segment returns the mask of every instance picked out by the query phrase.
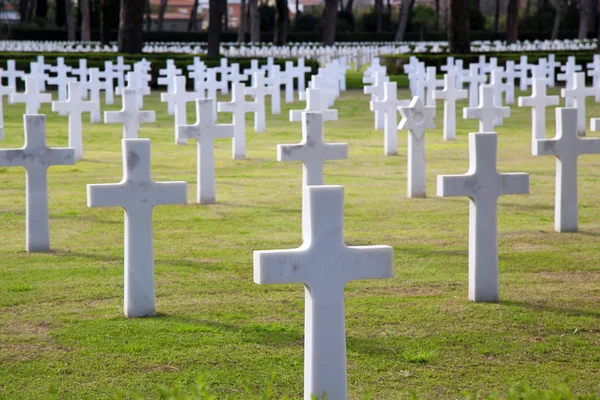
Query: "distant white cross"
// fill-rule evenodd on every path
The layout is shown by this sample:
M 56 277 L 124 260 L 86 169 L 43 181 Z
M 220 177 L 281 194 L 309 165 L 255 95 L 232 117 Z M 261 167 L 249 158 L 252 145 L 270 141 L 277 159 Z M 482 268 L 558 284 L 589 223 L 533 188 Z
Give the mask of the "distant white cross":
M 444 140 L 456 140 L 456 100 L 467 99 L 467 90 L 456 88 L 456 76 L 451 74 L 446 74 L 444 77 L 444 88 L 441 90 L 436 90 L 433 94 L 434 98 L 444 100 L 444 117 L 443 134 Z
M 159 76 L 156 82 L 160 85 L 163 85 L 167 87 L 167 93 L 173 93 L 175 89 L 175 82 L 176 82 L 174 78 L 182 73 L 182 70 L 177 68 L 174 62 L 171 58 L 166 61 L 166 68 L 162 69 L 159 69 Z M 168 111 L 169 115 L 173 115 L 175 107 L 173 103 L 170 100 L 168 103 Z
M 136 90 L 130 89 L 124 89 L 122 96 L 122 109 L 119 111 L 104 111 L 104 123 L 119 123 L 123 125 L 123 138 L 128 139 L 133 139 L 138 137 L 139 124 L 144 123 L 155 122 L 155 111 L 140 111 L 137 107 L 137 94 Z
M 161 93 L 161 102 L 167 102 L 173 105 L 174 117 L 174 137 L 177 138 L 177 132 L 178 126 L 187 124 L 187 104 L 203 98 L 203 93 L 191 92 L 186 92 L 186 80 L 185 76 L 173 76 L 174 84 L 172 87 L 172 92 L 165 93 Z M 186 144 L 186 140 L 182 138 L 183 142 L 178 144 Z
M 502 122 L 502 119 L 510 117 L 510 107 L 496 106 L 494 99 L 494 88 L 490 85 L 482 85 L 480 88 L 479 98 L 480 97 L 479 105 L 476 107 L 471 107 L 463 108 L 463 119 L 479 119 L 479 132 L 494 132 L 494 127 L 498 125 L 498 121 Z
M 566 99 L 571 98 L 573 102 L 573 107 L 577 109 L 577 131 L 580 136 L 585 136 L 586 132 L 586 106 L 585 101 L 586 97 L 595 96 L 595 89 L 592 87 L 586 87 L 585 78 L 585 73 L 580 72 L 574 73 L 575 77 L 571 88 L 565 88 L 561 89 L 561 95 Z
M 469 74 L 462 78 L 464 82 L 469 84 L 469 107 L 477 107 L 479 100 L 479 87 L 486 83 L 487 79 L 486 75 L 478 73 L 478 68 L 476 64 L 471 64 L 469 67 Z
M 211 99 L 202 99 L 196 101 L 196 108 L 197 120 L 195 124 L 191 125 L 182 125 L 178 126 L 177 135 L 177 144 L 181 143 L 180 139 L 195 139 L 197 142 L 197 202 L 201 204 L 212 204 L 216 202 L 214 157 L 214 140 L 220 138 L 233 138 L 234 134 L 234 128 L 232 124 L 215 124 L 213 120 L 213 103 Z
M 75 165 L 74 150 L 71 148 L 49 148 L 46 143 L 46 127 L 44 115 L 24 115 L 25 146 L 19 149 L 0 149 L 0 166 L 5 167 L 22 166 L 26 171 L 26 251 L 31 252 L 50 251 L 47 172 L 48 168 L 55 165 Z M 35 88 L 40 89 L 36 82 Z
M 7 78 L 7 83 L 9 87 L 17 88 L 17 79 L 25 80 L 26 72 L 16 69 L 15 64 L 15 60 L 7 60 L 7 68 L 3 71 L 2 76 Z
M 533 144 L 533 155 L 554 155 L 556 159 L 555 222 L 555 231 L 560 232 L 576 232 L 578 228 L 578 183 L 577 160 L 580 155 L 589 154 L 600 154 L 600 138 L 581 138 L 577 131 L 578 117 L 576 108 L 556 108 L 556 138 L 535 140 Z
M 122 139 L 123 178 L 119 183 L 87 185 L 87 207 L 122 207 L 125 212 L 124 275 L 124 313 L 129 318 L 152 316 L 156 315 L 152 218 L 152 211 L 155 206 L 167 204 L 187 204 L 187 182 L 154 182 L 151 177 L 151 152 L 149 139 Z
M 234 135 L 232 145 L 232 155 L 233 159 L 246 159 L 246 145 L 245 114 L 251 112 L 258 110 L 258 105 L 256 101 L 246 101 L 245 96 L 245 85 L 242 83 L 234 83 L 232 89 L 232 95 L 231 102 L 218 102 L 218 112 L 228 112 L 232 113 L 232 121 L 234 128 Z
M 546 107 L 551 106 L 555 106 L 559 104 L 559 100 L 558 96 L 548 96 L 546 84 L 547 82 L 545 78 L 535 78 L 533 81 L 532 95 L 528 97 L 518 97 L 518 103 L 519 107 L 532 107 L 531 113 L 532 117 L 532 145 L 536 139 L 543 139 L 547 136 L 545 135 L 546 127 Z
M 435 107 L 426 107 L 418 96 L 414 96 L 408 107 L 398 107 L 403 118 L 397 128 L 409 130 L 408 141 L 408 166 L 407 195 L 411 198 L 421 198 L 426 196 L 426 182 L 425 141 L 425 133 L 426 129 L 435 128 L 435 124 L 433 120 L 435 113 Z
M 499 299 L 497 220 L 497 201 L 500 196 L 511 194 L 529 194 L 529 175 L 525 173 L 500 174 L 497 169 L 497 132 L 469 133 L 469 146 L 470 164 L 469 173 L 462 175 L 440 175 L 437 179 L 437 188 L 438 196 L 444 197 L 455 196 L 467 196 L 470 200 L 469 229 L 469 283 L 468 298 L 473 301 L 480 302 L 495 302 Z
M 398 155 L 398 121 L 397 117 L 398 113 L 398 108 L 408 106 L 411 100 L 401 100 L 397 98 L 397 82 L 386 82 L 384 88 L 384 97 L 379 101 L 370 101 L 370 107 L 371 111 L 380 111 L 384 113 L 385 120 L 384 123 L 384 155 Z
M 371 94 L 371 101 L 381 101 L 384 96 L 384 86 L 386 82 L 389 82 L 389 77 L 385 76 L 385 72 L 377 72 L 375 75 L 373 84 L 369 86 L 364 86 L 364 94 Z M 381 111 L 375 110 L 375 115 L 374 128 L 377 130 L 383 130 L 385 125 L 385 114 Z
M 306 108 L 303 110 L 289 110 L 289 120 L 292 122 L 300 122 L 302 119 L 302 114 L 306 112 L 322 112 L 324 121 L 338 120 L 338 112 L 334 109 L 328 109 L 326 100 L 324 97 L 324 92 L 320 89 L 314 89 L 310 88 L 306 90 Z
M 68 86 L 68 97 L 66 101 L 52 101 L 52 111 L 57 112 L 61 112 L 69 116 L 69 133 L 69 147 L 74 149 L 75 159 L 80 161 L 83 157 L 82 128 L 82 112 L 89 112 L 100 111 L 100 107 L 98 101 L 84 101 L 81 99 L 80 82 L 70 82 Z
M 270 89 L 264 84 L 264 72 L 260 71 L 253 74 L 253 86 L 245 89 L 245 94 L 253 97 L 257 104 L 257 107 L 254 113 L 254 128 L 255 132 L 264 132 L 266 127 L 265 110 L 265 98 L 269 93 Z
M 38 113 L 42 103 L 50 103 L 52 100 L 52 95 L 49 93 L 40 93 L 39 90 L 38 79 L 34 76 L 26 76 L 25 81 L 25 91 L 22 93 L 14 93 L 10 95 L 10 99 L 11 103 L 26 103 L 26 110 L 25 114 L 32 115 Z
M 114 66 L 114 70 L 117 75 L 117 87 L 120 88 L 124 88 L 125 86 L 125 74 L 126 72 L 131 70 L 131 65 L 124 64 L 124 60 L 123 56 L 118 56 L 117 61 Z
M 344 242 L 343 226 L 344 216 L 343 186 L 306 186 L 302 197 L 307 198 L 307 208 L 303 210 L 303 223 L 308 229 L 303 245 L 297 249 L 258 251 L 254 251 L 254 282 L 260 284 L 278 284 L 301 283 L 305 285 L 305 338 L 304 399 L 320 398 L 326 394 L 328 399 L 338 400 L 347 399 L 346 345 L 345 340 L 344 287 L 351 280 L 389 278 L 393 277 L 393 249 L 388 246 L 347 246 Z

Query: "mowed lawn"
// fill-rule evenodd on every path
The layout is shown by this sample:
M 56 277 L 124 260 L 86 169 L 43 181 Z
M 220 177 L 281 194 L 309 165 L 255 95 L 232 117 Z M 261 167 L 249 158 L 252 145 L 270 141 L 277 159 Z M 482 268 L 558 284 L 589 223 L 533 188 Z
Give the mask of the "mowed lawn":
M 304 103 L 283 106 L 281 116 L 267 116 L 267 133 L 255 134 L 248 115 L 248 161 L 232 161 L 230 140 L 216 141 L 217 205 L 196 205 L 196 145 L 175 146 L 172 118 L 156 92 L 146 99 L 144 109 L 157 111 L 157 123 L 142 125 L 139 136 L 152 138 L 152 177 L 158 181 L 187 180 L 189 205 L 159 206 L 154 211 L 154 240 L 157 318 L 126 319 L 123 315 L 123 210 L 116 208 L 86 208 L 86 184 L 121 181 L 121 125 L 89 124 L 89 115 L 84 116 L 84 160 L 74 165 L 49 168 L 51 253 L 25 253 L 25 171 L 21 168 L 0 168 L 0 398 L 39 399 L 56 392 L 59 398 L 131 398 L 137 394 L 156 399 L 159 386 L 191 388 L 198 376 L 203 376 L 219 398 L 258 399 L 270 380 L 277 397 L 301 398 L 303 390 L 304 289 L 301 284 L 260 286 L 253 283 L 252 251 L 293 248 L 301 245 L 301 163 L 276 161 L 276 145 L 301 141 L 301 124 L 287 122 L 288 109 L 304 108 Z M 346 316 L 349 398 L 358 399 L 370 392 L 374 399 L 406 399 L 414 392 L 421 399 L 456 399 L 465 391 L 489 393 L 520 381 L 541 388 L 568 378 L 575 392 L 600 391 L 600 155 L 582 156 L 579 163 L 579 233 L 554 233 L 555 158 L 531 156 L 530 108 L 511 107 L 512 116 L 499 128 L 499 171 L 531 173 L 531 194 L 501 197 L 498 208 L 501 303 L 477 305 L 467 300 L 468 230 L 468 199 L 436 197 L 436 175 L 465 173 L 469 168 L 467 135 L 478 129 L 478 121 L 458 119 L 458 140 L 445 143 L 442 138 L 443 104 L 438 102 L 437 128 L 427 132 L 427 199 L 406 198 L 407 132 L 399 132 L 400 156 L 383 156 L 383 132 L 374 130 L 368 95 L 349 90 L 335 103 L 341 119 L 325 123 L 326 142 L 348 142 L 350 159 L 326 163 L 325 183 L 345 187 L 345 241 L 352 245 L 384 244 L 394 246 L 395 278 L 352 282 L 346 289 Z M 5 106 L 5 138 L 2 149 L 23 146 L 22 104 Z M 51 112 L 46 104 L 48 144 L 67 146 L 67 118 Z M 600 108 L 589 99 L 588 117 L 600 116 Z M 548 110 L 548 134 L 554 136 L 554 111 Z M 188 121 L 193 120 L 193 105 L 189 106 Z

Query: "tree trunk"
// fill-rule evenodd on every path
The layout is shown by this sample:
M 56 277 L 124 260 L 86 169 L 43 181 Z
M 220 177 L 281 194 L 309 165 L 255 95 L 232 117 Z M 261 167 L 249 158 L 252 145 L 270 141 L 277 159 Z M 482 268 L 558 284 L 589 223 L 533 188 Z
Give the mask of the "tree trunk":
M 590 16 L 595 15 L 594 4 L 594 0 L 580 0 L 580 17 L 579 26 L 578 39 L 585 39 L 590 28 Z
M 532 0 L 526 0 L 525 12 L 524 13 L 524 18 L 527 19 L 530 17 L 531 1 Z M 538 12 L 540 8 L 539 5 L 539 0 L 538 2 Z
M 146 18 L 145 22 L 146 24 L 146 31 L 149 32 L 152 30 L 152 24 L 151 11 L 151 7 L 150 0 L 145 0 L 145 4 Z M 107 0 L 102 0 L 105 1 Z
M 473 9 L 478 10 L 482 9 L 481 8 L 481 0 L 473 0 Z
M 35 0 L 27 0 L 26 23 L 27 22 L 32 22 L 35 5 Z
M 91 40 L 90 14 L 90 5 L 89 0 L 79 0 L 82 21 L 81 24 L 81 41 L 86 42 L 92 41 Z
M 600 54 L 600 15 L 598 18 L 597 36 L 597 46 L 596 53 L 599 54 Z
M 227 0 L 221 0 L 221 4 L 222 10 L 221 8 L 222 24 L 222 32 L 228 32 L 228 27 L 229 17 Z
M 164 16 L 166 11 L 168 0 L 160 0 L 159 10 L 158 14 L 157 29 L 159 32 L 163 30 Z
M 274 43 L 277 45 L 285 45 L 287 42 L 287 33 L 289 21 L 289 15 L 288 0 L 276 0 L 277 16 L 276 14 L 275 32 Z
M 75 41 L 75 28 L 73 18 L 73 4 L 72 0 L 65 0 L 65 19 L 67 27 L 68 35 L 68 40 L 71 41 Z
M 447 33 L 449 44 L 449 50 L 451 54 L 465 54 L 470 53 L 470 28 L 469 19 L 468 0 L 450 0 L 448 15 Z
M 436 18 L 435 20 L 434 29 L 436 32 L 439 31 L 440 10 L 440 0 L 435 0 L 435 4 Z
M 556 12 L 553 26 L 551 38 L 553 41 L 558 39 L 559 32 L 561 20 L 563 16 L 566 11 L 568 5 L 567 2 L 569 0 L 557 0 L 556 8 Z
M 22 23 L 26 23 L 28 4 L 28 0 L 19 0 L 19 4 L 20 22 Z
M 351 13 L 353 10 L 353 8 L 354 0 L 348 0 L 348 1 L 345 8 L 346 11 Z
M 494 32 L 497 33 L 499 32 L 499 25 L 500 5 L 500 0 L 495 0 L 495 6 L 494 25 Z
M 387 13 L 390 17 L 391 20 L 392 11 L 392 7 L 391 0 L 387 0 Z M 439 4 L 439 0 L 435 0 L 438 2 Z
M 376 32 L 378 33 L 382 32 L 383 18 L 383 0 L 375 0 L 375 4 L 376 24 Z
M 63 27 L 65 24 L 65 0 L 56 0 L 55 19 L 55 23 L 57 27 Z
M 189 32 L 193 30 L 196 30 L 197 26 L 196 27 L 197 15 L 197 11 L 199 4 L 199 0 L 194 0 L 188 23 L 187 31 Z
M 241 0 L 240 3 L 240 13 L 238 29 L 238 33 L 237 42 L 240 43 L 244 43 L 245 41 L 246 23 L 246 0 Z
M 518 38 L 518 24 L 519 4 L 519 0 L 509 0 L 507 10 L 507 19 L 506 26 L 507 24 L 506 35 L 506 40 L 508 44 L 513 44 L 517 42 Z
M 405 33 L 411 6 L 411 0 L 403 0 L 400 6 L 399 15 L 399 23 L 398 28 L 396 34 L 395 41 L 403 41 Z
M 258 0 L 249 0 L 249 8 L 250 30 L 250 41 L 253 43 L 260 43 L 260 16 L 258 10 Z
M 323 25 L 324 23 L 323 41 L 324 45 L 329 46 L 333 45 L 335 42 L 336 27 L 337 13 L 337 0 L 325 0 L 325 6 L 323 10 Z
M 209 0 L 209 16 L 208 39 L 208 47 L 207 58 L 212 59 L 219 59 L 220 35 L 222 27 L 222 8 L 220 2 L 222 0 Z
M 110 8 L 108 0 L 101 0 L 100 5 L 100 40 L 103 45 L 108 45 L 110 42 L 110 28 L 108 22 L 109 20 Z
M 48 0 L 37 0 L 36 9 L 35 14 L 36 18 L 47 19 L 48 4 Z
M 144 0 L 122 0 L 121 3 L 120 22 L 119 27 L 118 46 L 119 52 L 133 54 L 141 53 L 143 46 L 142 32 L 143 28 L 143 22 Z

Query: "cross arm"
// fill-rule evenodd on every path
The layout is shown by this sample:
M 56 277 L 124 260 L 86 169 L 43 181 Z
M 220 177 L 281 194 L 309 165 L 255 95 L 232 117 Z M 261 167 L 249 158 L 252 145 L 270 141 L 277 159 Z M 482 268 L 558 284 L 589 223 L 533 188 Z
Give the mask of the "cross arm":
M 155 117 L 155 111 L 138 111 L 138 121 L 144 123 L 148 123 L 155 122 L 156 118 Z
M 549 155 L 557 155 L 558 151 L 557 147 L 559 143 L 557 139 L 538 139 L 533 141 L 532 153 L 534 156 Z
M 462 175 L 437 175 L 437 195 L 440 197 L 452 197 L 465 196 L 474 199 L 478 190 L 483 185 L 477 181 L 477 177 L 473 174 L 470 173 Z
M 288 144 L 284 145 L 277 145 L 277 161 L 303 161 L 305 157 L 306 150 L 306 146 L 303 144 Z
M 529 194 L 529 173 L 503 173 L 505 174 L 500 174 L 502 187 L 502 194 L 506 195 L 517 194 Z
M 347 276 L 347 281 L 355 280 L 391 278 L 394 276 L 394 266 L 393 247 L 382 245 L 376 245 L 374 246 L 349 246 L 346 248 L 347 258 L 347 263 L 343 269 Z
M 122 123 L 124 120 L 124 116 L 122 111 L 105 111 L 104 114 L 104 122 L 107 123 Z
M 124 183 L 119 183 L 115 184 L 87 184 L 87 206 L 91 208 L 100 207 L 126 207 L 123 201 L 123 197 L 127 194 L 129 187 Z
M 310 257 L 306 257 L 305 249 L 300 248 L 289 250 L 277 250 L 253 251 L 254 279 L 254 283 L 260 284 L 303 283 L 302 275 L 306 275 L 305 266 L 310 261 Z
M 217 138 L 232 138 L 234 135 L 234 125 L 232 124 L 217 124 L 210 128 L 214 131 L 214 137 Z
M 174 181 L 170 182 L 153 182 L 154 189 L 153 189 L 155 196 L 153 202 L 156 205 L 179 204 L 187 204 L 187 182 L 181 181 Z
M 197 125 L 178 125 L 177 128 L 177 142 L 178 144 L 182 144 L 184 143 L 180 143 L 179 139 L 197 139 L 196 134 L 198 130 L 199 129 Z

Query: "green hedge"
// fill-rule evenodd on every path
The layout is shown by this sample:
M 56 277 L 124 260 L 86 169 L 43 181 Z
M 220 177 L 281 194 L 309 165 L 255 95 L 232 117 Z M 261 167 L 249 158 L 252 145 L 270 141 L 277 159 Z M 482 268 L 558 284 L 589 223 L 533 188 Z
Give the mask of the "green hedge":
M 446 65 L 448 56 L 453 56 L 458 59 L 462 59 L 464 63 L 464 68 L 468 68 L 469 64 L 478 62 L 480 55 L 485 55 L 487 59 L 495 56 L 498 60 L 498 65 L 504 66 L 507 61 L 511 60 L 519 63 L 521 55 L 528 55 L 528 63 L 536 63 L 541 58 L 545 58 L 550 54 L 554 54 L 557 62 L 566 63 L 568 56 L 576 56 L 576 64 L 584 65 L 593 61 L 594 52 L 584 52 L 556 51 L 554 52 L 520 52 L 510 53 L 506 52 L 496 53 L 473 53 L 465 55 L 461 54 L 432 54 L 428 53 L 397 55 L 390 55 L 380 56 L 381 63 L 387 67 L 387 73 L 390 75 L 399 75 L 404 74 L 403 65 L 409 62 L 410 56 L 415 56 L 427 66 L 434 66 L 439 69 L 441 66 Z
M 5 66 L 7 60 L 15 60 L 16 68 L 28 72 L 30 71 L 30 62 L 36 61 L 38 55 L 43 55 L 46 64 L 55 64 L 57 57 L 64 57 L 65 64 L 72 67 L 78 67 L 79 59 L 86 58 L 88 68 L 97 68 L 104 69 L 104 61 L 111 61 L 116 62 L 117 56 L 123 55 L 125 64 L 132 64 L 144 58 L 151 62 L 152 74 L 151 87 L 158 87 L 156 82 L 158 75 L 158 71 L 166 66 L 166 59 L 173 59 L 178 68 L 182 69 L 183 74 L 187 74 L 187 65 L 192 64 L 194 55 L 186 54 L 176 54 L 172 53 L 156 54 L 125 55 L 117 53 L 43 53 L 45 54 L 24 52 L 4 53 L 0 53 L 0 67 Z M 238 63 L 241 71 L 250 67 L 251 58 L 229 58 L 229 64 Z M 316 74 L 318 71 L 318 62 L 311 60 L 305 60 L 305 65 L 311 68 L 311 72 L 307 73 L 307 79 L 310 79 L 311 74 Z M 220 60 L 210 60 L 202 58 L 202 61 L 209 67 L 219 66 Z M 275 59 L 273 64 L 280 65 L 283 71 L 286 61 L 298 61 L 295 59 Z M 264 58 L 258 58 L 259 65 L 264 65 L 268 60 Z M 188 83 L 191 88 L 192 83 L 191 79 Z

